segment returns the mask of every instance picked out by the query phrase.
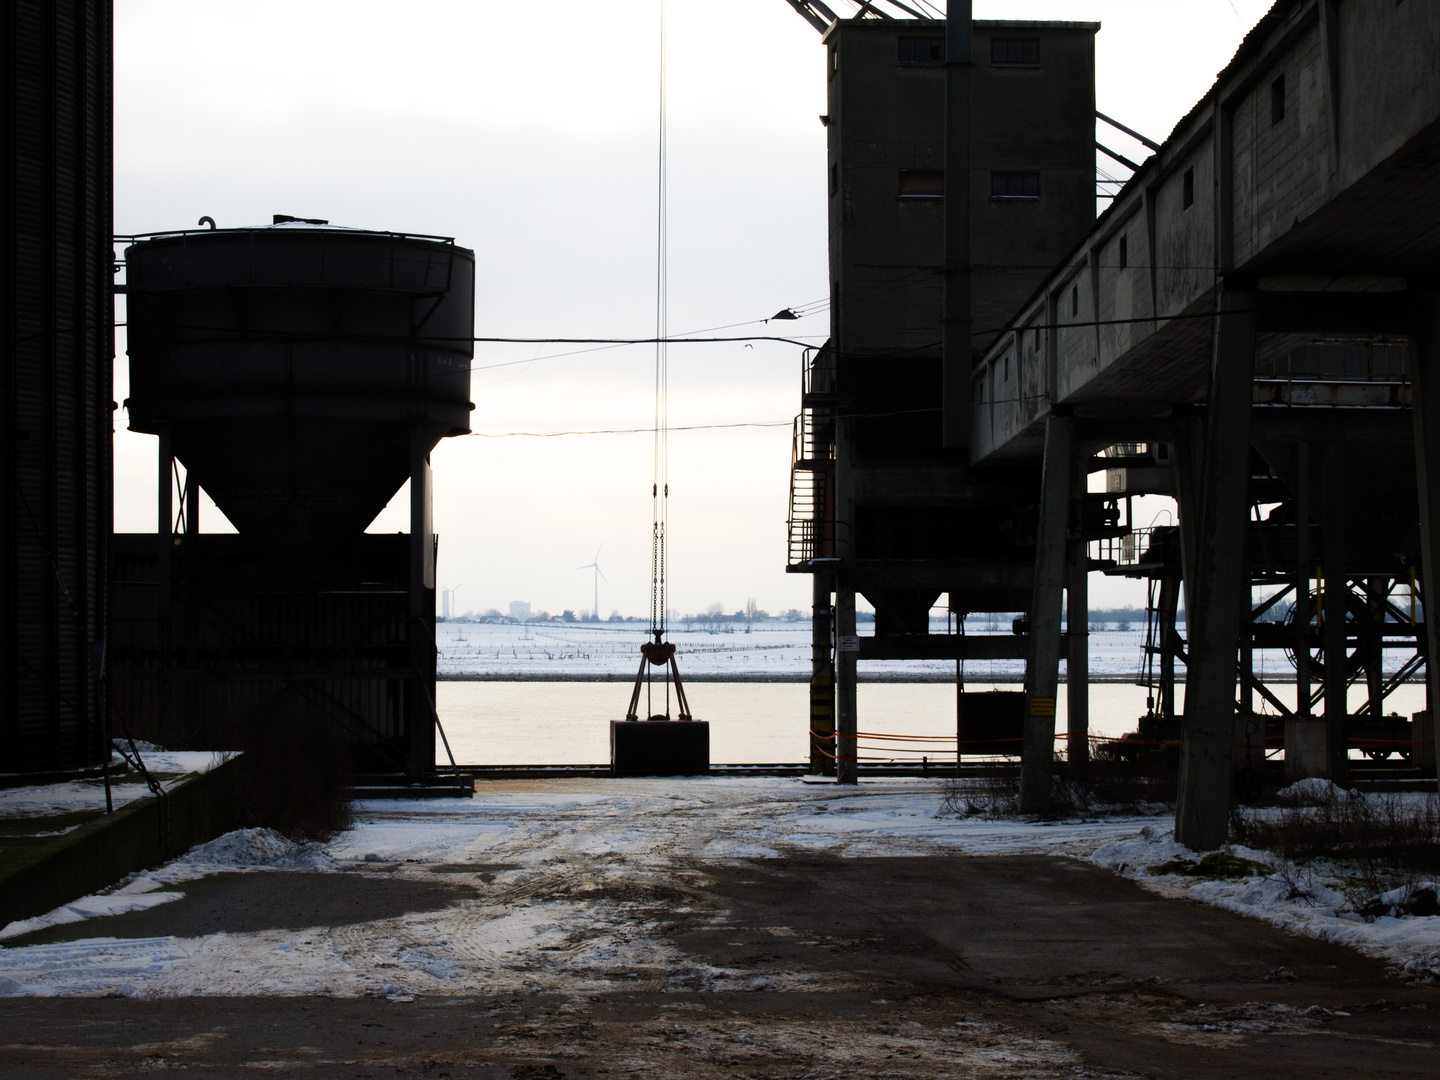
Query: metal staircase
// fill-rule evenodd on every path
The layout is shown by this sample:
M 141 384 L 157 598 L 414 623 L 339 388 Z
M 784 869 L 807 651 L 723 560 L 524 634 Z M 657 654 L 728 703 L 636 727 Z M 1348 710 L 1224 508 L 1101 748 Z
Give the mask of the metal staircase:
M 791 470 L 788 527 L 788 568 L 802 569 L 813 559 L 833 555 L 833 529 L 828 525 L 830 492 L 833 482 L 833 444 L 835 396 L 833 392 L 833 368 L 824 349 L 805 354 L 802 370 L 802 410 L 795 418 L 792 428 Z

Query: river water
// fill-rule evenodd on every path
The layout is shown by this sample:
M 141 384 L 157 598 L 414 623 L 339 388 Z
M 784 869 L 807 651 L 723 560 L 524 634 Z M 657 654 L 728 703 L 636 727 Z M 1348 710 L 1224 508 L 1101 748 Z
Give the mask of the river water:
M 601 764 L 609 761 L 608 721 L 623 717 L 632 687 L 622 682 L 444 682 L 437 685 L 437 708 L 458 764 Z M 717 764 L 784 763 L 808 760 L 808 688 L 804 683 L 691 683 L 686 689 L 694 716 L 711 723 L 711 760 Z M 955 687 L 945 683 L 862 683 L 857 687 L 859 730 L 884 735 L 955 736 Z M 1146 710 L 1146 688 L 1123 683 L 1095 683 L 1090 686 L 1091 734 L 1116 738 L 1132 730 Z M 926 745 L 871 738 L 861 740 L 861 758 L 918 760 L 923 750 L 901 751 L 899 747 Z M 1387 709 L 1407 715 L 1424 707 L 1424 685 L 1404 684 L 1387 699 Z M 1066 697 L 1063 685 L 1058 696 L 1056 731 L 1066 731 Z M 1019 689 L 1015 684 L 992 686 L 971 683 L 968 690 Z M 1277 697 L 1293 702 L 1293 686 L 1276 686 Z M 1359 688 L 1352 691 L 1352 710 L 1361 705 Z

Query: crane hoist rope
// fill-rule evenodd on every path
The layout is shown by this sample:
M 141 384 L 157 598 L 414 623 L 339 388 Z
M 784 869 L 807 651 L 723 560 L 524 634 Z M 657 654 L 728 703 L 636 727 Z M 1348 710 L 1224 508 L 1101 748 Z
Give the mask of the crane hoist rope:
M 689 721 L 691 717 L 675 658 L 675 645 L 665 641 L 668 503 L 668 361 L 667 346 L 668 316 L 666 39 L 665 0 L 660 0 L 656 238 L 656 328 L 654 390 L 655 395 L 653 448 L 650 631 L 653 640 L 641 646 L 641 660 L 626 720 L 636 720 L 642 683 L 647 694 L 646 710 L 650 719 L 670 719 L 670 686 L 673 678 L 679 720 Z M 664 713 L 656 713 L 651 696 L 651 680 L 646 677 L 653 666 L 666 671 Z

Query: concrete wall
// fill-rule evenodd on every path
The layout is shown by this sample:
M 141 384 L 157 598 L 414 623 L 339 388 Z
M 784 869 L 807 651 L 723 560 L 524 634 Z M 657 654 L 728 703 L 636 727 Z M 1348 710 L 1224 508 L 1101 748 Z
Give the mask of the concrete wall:
M 1259 65 L 1249 84 L 1230 108 L 1230 180 L 1234 210 L 1230 231 L 1234 262 L 1244 263 L 1290 228 L 1296 217 L 1307 217 L 1330 198 L 1327 120 L 1318 18 L 1295 29 L 1295 36 L 1288 48 L 1276 50 L 1269 63 Z M 1273 120 L 1272 95 L 1277 90 L 1284 101 L 1282 118 Z
M 1337 72 L 1339 186 L 1348 187 L 1402 147 L 1440 115 L 1440 6 L 1426 0 L 1348 0 L 1336 6 L 1334 54 Z
M 115 883 L 128 874 L 161 863 L 234 827 L 233 815 L 236 785 L 244 767 L 244 759 L 237 756 L 206 772 L 168 788 L 165 798 L 146 797 L 99 817 L 16 860 L 0 874 L 0 927 L 16 920 L 34 917 Z
M 944 23 L 921 21 L 857 20 L 837 23 L 825 36 L 829 64 L 830 267 L 832 276 L 832 319 L 840 419 L 834 426 L 834 533 L 838 555 L 870 564 L 861 576 L 870 595 L 905 593 L 887 606 L 917 608 L 927 597 L 951 589 L 953 601 L 977 610 L 1011 609 L 1023 602 L 1031 562 L 1024 518 L 1005 509 L 1032 501 L 1036 475 L 994 474 L 981 482 L 967 475 L 963 455 L 942 447 L 940 358 L 943 243 L 944 69 L 940 60 L 902 60 L 903 42 L 943 44 Z M 971 168 L 972 310 L 980 343 L 1006 323 L 1015 308 L 1094 221 L 1094 23 L 975 22 Z M 1033 198 L 992 198 L 992 171 L 1037 172 L 1040 194 Z M 1025 39 L 1038 43 L 1038 63 L 992 63 L 992 38 Z M 958 601 L 954 589 L 992 570 L 1002 584 Z M 906 191 L 906 178 L 929 182 L 929 190 Z M 954 570 L 966 561 L 968 578 Z
M 901 39 L 944 41 L 942 22 L 858 20 L 838 22 L 825 37 L 829 60 L 830 259 L 833 291 L 832 336 L 847 350 L 938 349 L 941 287 L 937 271 L 943 259 L 944 198 L 902 195 L 902 170 L 941 171 L 944 151 L 944 67 L 938 62 L 902 62 Z M 1094 32 L 1098 24 L 975 22 L 971 201 L 974 320 L 977 331 L 999 329 L 1055 262 L 1071 248 L 1094 218 Z M 991 174 L 994 170 L 1039 171 L 1041 196 L 1035 199 L 992 199 Z M 1039 64 L 991 63 L 991 38 L 998 36 L 1039 40 Z

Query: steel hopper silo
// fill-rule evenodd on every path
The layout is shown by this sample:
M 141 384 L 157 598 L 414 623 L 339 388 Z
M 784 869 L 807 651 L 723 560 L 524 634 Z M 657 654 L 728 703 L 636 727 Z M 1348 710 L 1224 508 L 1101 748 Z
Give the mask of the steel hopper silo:
M 302 563 L 329 556 L 360 535 L 410 474 L 414 436 L 429 450 L 444 436 L 469 432 L 470 363 L 473 353 L 474 255 L 448 239 L 338 228 L 310 223 L 285 223 L 269 227 L 197 231 L 148 237 L 126 248 L 131 389 L 127 403 L 131 429 L 170 436 L 170 448 L 255 550 L 269 558 Z
M 162 744 L 228 749 L 289 723 L 323 723 L 348 741 L 358 768 L 423 777 L 434 772 L 435 708 L 434 566 L 438 544 L 431 530 L 429 452 L 442 437 L 469 432 L 475 257 L 448 239 L 348 229 L 291 220 L 264 228 L 193 231 L 139 237 L 126 249 L 131 429 L 159 435 L 157 533 L 116 535 L 112 549 L 118 566 L 111 628 L 115 695 L 136 728 Z M 411 482 L 409 535 L 366 535 L 365 528 L 407 479 Z M 194 503 L 196 488 L 206 490 L 240 535 L 199 532 Z M 177 459 L 186 467 L 181 513 L 176 513 Z

